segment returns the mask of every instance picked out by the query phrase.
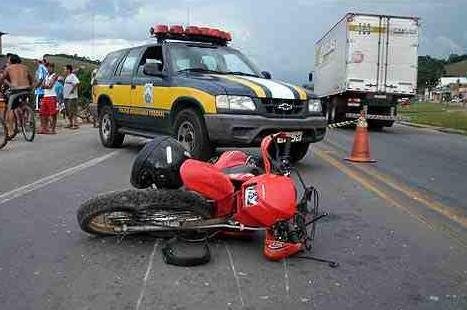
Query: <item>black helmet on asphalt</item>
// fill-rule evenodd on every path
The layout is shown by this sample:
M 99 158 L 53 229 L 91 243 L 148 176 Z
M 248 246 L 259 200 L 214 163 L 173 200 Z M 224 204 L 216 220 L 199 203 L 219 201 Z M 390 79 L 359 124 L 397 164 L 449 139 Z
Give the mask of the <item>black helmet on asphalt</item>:
M 133 163 L 130 181 L 134 187 L 140 189 L 147 188 L 154 184 L 158 188 L 176 189 L 182 186 L 182 182 L 179 171 L 182 164 L 190 155 L 182 145 L 174 138 L 165 136 L 155 138 L 144 146 L 142 150 L 138 154 Z

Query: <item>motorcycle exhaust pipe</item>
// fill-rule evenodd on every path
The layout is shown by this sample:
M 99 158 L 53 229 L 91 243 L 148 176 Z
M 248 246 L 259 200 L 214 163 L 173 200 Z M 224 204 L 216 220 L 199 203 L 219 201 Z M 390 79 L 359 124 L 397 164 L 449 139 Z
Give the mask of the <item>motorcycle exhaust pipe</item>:
M 235 225 L 226 223 L 224 224 L 215 224 L 201 225 L 181 227 L 168 227 L 151 225 L 137 226 L 128 226 L 124 225 L 120 228 L 115 228 L 115 231 L 123 233 L 160 231 L 171 231 L 175 230 L 180 231 L 192 230 L 209 229 L 233 229 L 241 231 L 246 231 L 244 230 L 253 231 L 263 231 L 267 228 L 245 226 L 243 225 Z

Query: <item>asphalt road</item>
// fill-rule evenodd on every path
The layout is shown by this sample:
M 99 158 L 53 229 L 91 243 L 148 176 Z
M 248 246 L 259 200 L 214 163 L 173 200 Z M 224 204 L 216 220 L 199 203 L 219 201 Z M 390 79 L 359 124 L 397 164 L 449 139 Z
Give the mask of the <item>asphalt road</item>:
M 313 255 L 338 260 L 340 267 L 333 270 L 324 264 L 293 258 L 277 263 L 266 261 L 262 255 L 262 240 L 260 235 L 251 241 L 220 240 L 212 244 L 212 262 L 192 269 L 164 265 L 160 252 L 160 241 L 149 237 L 97 238 L 81 232 L 76 221 L 76 210 L 81 203 L 99 193 L 129 188 L 129 173 L 132 160 L 145 141 L 131 137 L 119 151 L 101 147 L 95 128 L 85 127 L 79 131 L 63 131 L 57 136 L 39 136 L 32 145 L 18 139 L 0 153 L 0 309 L 283 309 L 291 307 L 295 309 L 467 309 L 467 238 L 466 225 L 467 209 L 465 184 L 467 141 L 465 137 L 400 126 L 382 132 L 371 132 L 372 154 L 379 162 L 371 165 L 353 165 L 341 160 L 349 150 L 353 132 L 349 130 L 330 130 L 325 142 L 315 145 L 299 167 L 308 183 L 314 183 L 322 193 L 321 208 L 332 213 L 319 227 Z

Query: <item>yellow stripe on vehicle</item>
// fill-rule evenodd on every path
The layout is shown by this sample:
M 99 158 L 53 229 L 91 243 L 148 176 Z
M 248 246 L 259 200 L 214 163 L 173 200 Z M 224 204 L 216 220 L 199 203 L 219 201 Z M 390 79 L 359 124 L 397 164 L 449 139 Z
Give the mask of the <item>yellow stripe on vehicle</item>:
M 266 98 L 267 96 L 265 92 L 262 87 L 248 80 L 233 76 L 221 75 L 216 75 L 216 77 L 228 79 L 229 80 L 243 85 L 253 90 L 257 97 L 262 98 Z
M 93 85 L 92 89 L 93 99 L 93 103 L 97 104 L 97 100 L 100 95 L 106 95 L 110 97 L 110 92 L 109 85 L 107 84 L 99 84 L 97 85 Z
M 132 97 L 131 103 L 125 104 L 129 106 L 151 108 L 165 110 L 171 110 L 174 102 L 178 99 L 183 97 L 197 100 L 201 105 L 206 113 L 212 114 L 217 112 L 215 100 L 215 96 L 195 88 L 187 87 L 166 87 L 154 86 L 153 91 L 153 104 L 146 104 L 144 100 L 144 85 L 137 85 Z
M 308 98 L 306 91 L 302 88 L 291 84 L 286 84 L 289 86 L 293 88 L 299 93 L 300 99 L 301 100 L 307 100 Z

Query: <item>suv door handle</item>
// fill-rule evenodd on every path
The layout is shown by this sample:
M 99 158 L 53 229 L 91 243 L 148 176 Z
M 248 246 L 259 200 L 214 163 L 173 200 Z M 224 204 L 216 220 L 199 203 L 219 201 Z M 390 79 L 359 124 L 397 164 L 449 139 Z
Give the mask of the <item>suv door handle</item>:
M 131 89 L 136 89 L 136 85 L 132 84 L 131 87 Z
M 110 84 L 109 87 L 111 90 L 113 88 L 113 84 Z

